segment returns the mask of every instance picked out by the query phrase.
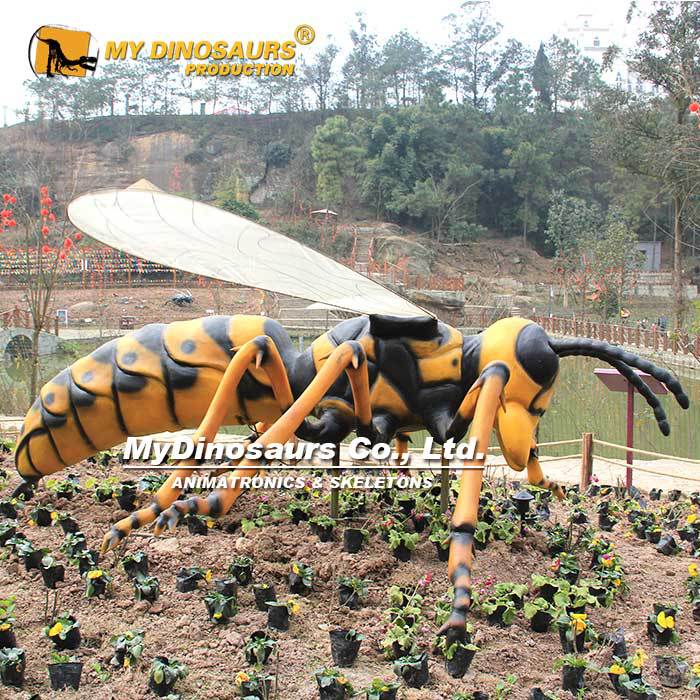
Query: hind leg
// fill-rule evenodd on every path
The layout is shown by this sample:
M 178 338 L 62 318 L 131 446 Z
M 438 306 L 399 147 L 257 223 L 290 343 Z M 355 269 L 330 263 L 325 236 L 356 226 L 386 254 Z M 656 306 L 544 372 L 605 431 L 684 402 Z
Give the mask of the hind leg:
M 242 345 L 229 364 L 224 374 L 203 420 L 193 436 L 194 443 L 203 437 L 207 443 L 213 440 L 224 421 L 232 399 L 236 394 L 239 383 L 251 364 L 262 367 L 269 377 L 273 392 L 281 410 L 286 410 L 293 402 L 293 397 L 284 365 L 273 340 L 266 336 L 260 336 Z M 101 548 L 102 555 L 113 548 L 134 529 L 152 522 L 181 495 L 182 489 L 175 486 L 176 480 L 190 476 L 194 470 L 190 468 L 196 464 L 192 461 L 180 462 L 182 468 L 174 471 L 158 491 L 152 504 L 131 514 L 114 525 L 104 537 Z
M 549 480 L 545 477 L 536 455 L 532 454 L 527 464 L 527 473 L 529 483 L 542 488 L 550 490 L 559 500 L 563 499 L 565 495 L 564 490 L 557 482 Z

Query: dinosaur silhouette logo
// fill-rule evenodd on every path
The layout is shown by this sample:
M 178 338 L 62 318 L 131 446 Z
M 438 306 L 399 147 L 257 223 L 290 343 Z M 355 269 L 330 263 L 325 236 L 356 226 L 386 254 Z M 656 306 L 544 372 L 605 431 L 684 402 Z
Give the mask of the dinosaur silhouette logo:
M 95 43 L 90 33 L 58 26 L 45 25 L 40 27 L 32 36 L 29 47 L 29 59 L 30 65 L 36 76 L 45 75 L 50 78 L 59 75 L 65 77 L 85 77 L 89 72 L 94 73 L 98 61 L 99 51 L 91 55 L 91 44 Z

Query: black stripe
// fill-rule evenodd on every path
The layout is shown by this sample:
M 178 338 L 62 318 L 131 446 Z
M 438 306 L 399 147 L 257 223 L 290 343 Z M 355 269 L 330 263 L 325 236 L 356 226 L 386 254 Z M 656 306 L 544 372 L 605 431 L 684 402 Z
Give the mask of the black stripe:
M 165 354 L 169 357 L 164 341 L 161 353 L 161 367 L 163 375 L 166 392 L 168 406 L 171 416 L 171 417 L 176 424 L 182 426 L 182 423 L 177 415 L 176 408 L 176 403 L 173 389 L 167 364 L 164 359 Z
M 73 381 L 72 376 L 70 376 L 69 399 L 69 404 L 72 417 L 81 436 L 86 443 L 97 453 L 98 450 L 85 431 L 78 416 L 73 399 L 73 390 L 78 388 Z

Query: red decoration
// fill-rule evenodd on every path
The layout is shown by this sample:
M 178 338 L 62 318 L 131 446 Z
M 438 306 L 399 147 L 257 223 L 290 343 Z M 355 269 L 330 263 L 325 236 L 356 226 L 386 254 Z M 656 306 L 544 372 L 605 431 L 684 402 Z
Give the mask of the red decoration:
M 50 251 L 51 250 L 49 246 L 47 245 L 43 245 L 42 248 L 42 253 L 44 254 L 48 254 Z
M 59 254 L 59 259 L 61 260 L 65 260 L 66 258 L 66 252 L 62 250 Z
M 700 109 L 700 104 L 697 102 L 691 102 L 689 106 L 689 110 L 694 113 L 697 113 Z
M 63 247 L 66 249 L 70 249 L 72 247 L 73 243 L 73 242 L 70 238 L 66 238 L 63 243 Z
M 46 236 L 49 232 L 49 228 L 47 226 L 43 226 L 41 229 L 41 231 L 42 235 Z
M 76 232 L 74 236 L 75 241 L 79 241 L 82 239 L 82 235 L 80 232 Z

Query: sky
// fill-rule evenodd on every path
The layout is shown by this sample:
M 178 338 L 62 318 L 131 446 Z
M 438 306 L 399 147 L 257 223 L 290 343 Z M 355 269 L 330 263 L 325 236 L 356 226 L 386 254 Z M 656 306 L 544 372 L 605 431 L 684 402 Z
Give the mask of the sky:
M 121 0 L 112 3 L 96 2 L 50 3 L 44 0 L 29 3 L 13 3 L 12 8 L 4 13 L 0 57 L 3 73 L 0 106 L 8 124 L 17 121 L 14 111 L 25 104 L 23 82 L 33 77 L 27 59 L 28 41 L 37 28 L 44 24 L 57 24 L 90 31 L 102 49 L 106 41 L 144 40 L 148 46 L 153 40 L 254 40 L 291 38 L 294 28 L 303 22 L 315 28 L 316 41 L 304 50 L 304 58 L 312 58 L 314 51 L 321 49 L 329 34 L 340 47 L 347 46 L 349 29 L 355 24 L 355 12 L 364 11 L 368 27 L 383 41 L 404 28 L 430 44 L 441 44 L 447 39 L 447 25 L 442 19 L 459 8 L 460 0 L 401 1 L 351 0 L 340 3 L 329 0 L 314 0 L 247 2 L 184 3 L 180 0 Z M 533 48 L 559 30 L 566 21 L 572 21 L 579 12 L 586 11 L 624 31 L 628 0 L 491 0 L 492 15 L 502 24 L 505 37 L 514 37 Z M 640 0 L 639 5 L 647 8 L 652 0 Z

